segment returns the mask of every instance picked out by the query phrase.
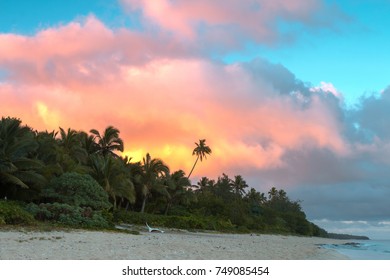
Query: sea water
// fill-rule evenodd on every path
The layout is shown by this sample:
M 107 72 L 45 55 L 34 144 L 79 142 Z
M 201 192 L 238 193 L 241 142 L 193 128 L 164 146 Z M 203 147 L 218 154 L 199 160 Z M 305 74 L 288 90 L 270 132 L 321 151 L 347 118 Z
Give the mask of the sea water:
M 342 244 L 338 244 L 326 245 L 323 247 L 333 249 L 346 256 L 352 260 L 390 260 L 390 240 L 347 240 Z

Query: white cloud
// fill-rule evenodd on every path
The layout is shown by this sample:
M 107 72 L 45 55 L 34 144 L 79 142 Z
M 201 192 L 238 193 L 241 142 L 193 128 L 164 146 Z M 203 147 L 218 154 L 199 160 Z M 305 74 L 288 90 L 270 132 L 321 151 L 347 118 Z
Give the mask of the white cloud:
M 343 94 L 331 83 L 322 81 L 319 86 L 314 87 L 310 88 L 310 91 L 313 92 L 322 92 L 329 93 L 333 95 L 339 99 L 341 103 L 344 99 Z

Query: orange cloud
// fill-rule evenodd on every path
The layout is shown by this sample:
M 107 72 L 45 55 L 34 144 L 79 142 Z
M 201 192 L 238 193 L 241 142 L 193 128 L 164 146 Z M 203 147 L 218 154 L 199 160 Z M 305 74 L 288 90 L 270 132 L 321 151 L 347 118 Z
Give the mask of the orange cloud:
M 37 129 L 73 128 L 88 131 L 92 128 L 102 130 L 109 124 L 119 128 L 125 143 L 125 154 L 139 160 L 149 151 L 153 157 L 160 157 L 170 165 L 173 170 L 181 168 L 188 173 L 195 159 L 192 155 L 195 141 L 205 138 L 214 152 L 209 159 L 199 165 L 194 175 L 216 176 L 227 170 L 254 168 L 261 170 L 276 168 L 284 165 L 283 157 L 288 150 L 303 149 L 308 146 L 321 149 L 325 148 L 342 155 L 349 151 L 341 135 L 341 128 L 331 109 L 324 100 L 314 96 L 309 107 L 303 109 L 298 100 L 290 95 L 281 93 L 262 76 L 255 77 L 242 65 L 226 65 L 200 58 L 178 57 L 175 50 L 182 51 L 181 46 L 172 42 L 172 49 L 161 52 L 156 57 L 144 59 L 148 52 L 141 49 L 152 50 L 158 46 L 158 41 L 124 30 L 112 31 L 94 17 L 87 17 L 84 23 L 74 23 L 42 31 L 33 36 L 0 35 L 0 68 L 5 68 L 11 74 L 0 86 L 0 109 L 2 114 L 20 117 L 24 122 Z

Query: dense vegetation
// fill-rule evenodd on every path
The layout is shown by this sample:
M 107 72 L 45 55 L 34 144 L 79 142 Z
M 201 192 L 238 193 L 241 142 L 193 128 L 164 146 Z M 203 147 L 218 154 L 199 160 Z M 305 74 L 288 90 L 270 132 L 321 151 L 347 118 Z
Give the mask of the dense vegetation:
M 242 176 L 237 175 L 232 178 L 225 174 L 215 179 L 204 177 L 194 185 L 183 170 L 171 171 L 168 165 L 161 160 L 147 153 L 141 162 L 132 162 L 130 158 L 118 156 L 124 149 L 124 144 L 119 135 L 119 130 L 111 126 L 100 132 L 94 129 L 87 132 L 59 128 L 59 131 L 36 131 L 27 126 L 23 126 L 20 119 L 3 117 L 0 122 L 0 224 L 31 224 L 37 222 L 46 222 L 78 227 L 109 228 L 115 223 L 125 222 L 143 224 L 146 220 L 152 225 L 192 229 L 207 229 L 246 232 L 252 231 L 286 233 L 304 235 L 325 236 L 326 232 L 308 221 L 298 201 L 291 201 L 284 190 L 273 188 L 266 194 L 249 187 Z M 197 157 L 190 174 L 200 159 L 201 161 L 212 152 L 203 139 L 196 143 L 193 155 Z
M 370 238 L 366 236 L 356 235 L 344 234 L 332 233 L 328 233 L 327 236 L 329 238 L 345 240 L 351 240 L 349 239 L 358 240 L 369 240 Z

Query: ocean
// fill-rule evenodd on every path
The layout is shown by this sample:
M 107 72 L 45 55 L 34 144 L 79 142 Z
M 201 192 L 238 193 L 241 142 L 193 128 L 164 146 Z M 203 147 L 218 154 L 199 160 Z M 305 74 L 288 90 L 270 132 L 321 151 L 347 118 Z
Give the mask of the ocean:
M 390 240 L 346 240 L 344 244 L 340 245 L 324 245 L 324 248 L 328 248 L 333 249 L 342 254 L 347 256 L 352 260 L 390 260 Z

